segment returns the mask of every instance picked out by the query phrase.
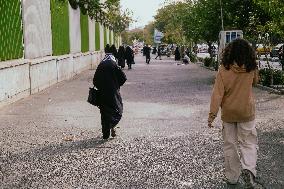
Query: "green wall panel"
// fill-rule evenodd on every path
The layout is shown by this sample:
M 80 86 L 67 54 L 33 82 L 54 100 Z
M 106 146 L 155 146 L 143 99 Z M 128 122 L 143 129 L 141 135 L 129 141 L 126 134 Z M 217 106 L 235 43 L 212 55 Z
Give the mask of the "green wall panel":
M 113 31 L 109 30 L 109 40 L 111 45 L 114 44 L 112 38 L 112 34 L 111 36 L 112 32 Z
M 107 29 L 108 28 L 104 27 L 104 46 L 108 45 L 107 44 Z
M 69 54 L 70 52 L 70 47 L 69 28 L 69 20 L 68 5 L 68 1 L 64 2 L 65 1 L 55 0 L 51 0 L 51 15 L 52 35 L 52 43 L 53 55 L 60 55 Z
M 88 52 L 89 50 L 89 35 L 88 16 L 81 13 L 80 18 L 81 34 L 81 52 Z
M 97 22 L 96 21 L 95 28 L 95 50 L 98 51 L 100 50 L 100 24 Z
M 20 0 L 0 0 L 0 61 L 2 61 L 22 58 L 23 56 L 23 32 L 21 20 L 21 4 Z

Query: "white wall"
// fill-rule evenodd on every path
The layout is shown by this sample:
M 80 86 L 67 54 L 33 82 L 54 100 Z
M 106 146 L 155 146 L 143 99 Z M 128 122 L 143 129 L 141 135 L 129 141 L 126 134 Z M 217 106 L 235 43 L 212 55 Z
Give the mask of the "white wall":
M 57 74 L 58 82 L 60 82 L 71 78 L 75 75 L 74 73 L 73 62 L 71 57 L 69 56 L 71 55 L 64 55 L 57 58 Z
M 93 20 L 89 18 L 89 50 L 90 52 L 94 52 L 95 50 L 95 20 Z
M 35 59 L 31 61 L 30 72 L 31 91 L 31 95 L 32 94 L 36 93 L 51 86 L 56 83 L 57 83 L 57 71 L 56 58 L 54 57 L 45 57 L 47 58 L 39 59 Z
M 69 22 L 70 54 L 59 56 L 52 56 L 52 39 L 50 5 L 50 0 L 22 0 L 23 16 L 25 59 L 21 59 L 12 61 L 0 62 L 0 107 L 7 104 L 18 100 L 45 89 L 56 83 L 72 78 L 75 75 L 89 69 L 95 69 L 103 57 L 103 53 L 100 51 L 95 53 L 95 22 L 89 19 L 89 42 L 90 52 L 85 53 L 81 53 L 81 38 L 80 15 L 80 9 L 74 10 L 69 4 Z M 102 51 L 104 48 L 104 26 L 100 25 L 100 47 Z M 109 34 L 107 37 L 109 43 Z
M 22 98 L 26 97 L 30 95 L 30 90 L 29 69 L 29 63 L 25 60 L 17 60 L 13 61 L 1 62 L 0 67 L 0 107 L 9 103 L 15 102 L 16 101 Z
M 52 44 L 51 25 L 50 2 L 50 0 L 22 0 L 23 14 L 23 24 L 24 32 L 25 54 L 25 58 L 29 59 L 47 56 L 52 54 Z
M 86 70 L 91 69 L 92 59 L 92 57 L 90 53 L 86 53 L 82 54 L 75 54 L 73 57 L 73 61 L 75 75 L 76 74 L 82 73 L 81 72 Z
M 78 7 L 75 11 L 69 4 L 69 23 L 70 41 L 70 52 L 73 53 L 77 53 L 81 52 L 81 35 L 80 18 L 80 10 Z

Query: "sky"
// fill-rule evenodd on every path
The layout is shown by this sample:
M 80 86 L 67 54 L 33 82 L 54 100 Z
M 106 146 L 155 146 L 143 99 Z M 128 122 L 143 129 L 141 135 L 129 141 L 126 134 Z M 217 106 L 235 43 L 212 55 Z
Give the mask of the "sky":
M 165 0 L 121 0 L 121 5 L 124 10 L 127 8 L 133 12 L 133 18 L 138 21 L 130 26 L 130 30 L 131 29 L 147 25 L 149 22 L 154 20 L 153 16 L 156 15 L 156 11 L 164 5 Z

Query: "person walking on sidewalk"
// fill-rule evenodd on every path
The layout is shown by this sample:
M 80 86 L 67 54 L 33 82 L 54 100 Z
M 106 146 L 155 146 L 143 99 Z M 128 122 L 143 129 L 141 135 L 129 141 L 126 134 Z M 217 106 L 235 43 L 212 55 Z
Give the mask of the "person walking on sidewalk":
M 125 54 L 127 65 L 128 65 L 128 69 L 132 69 L 132 64 L 134 64 L 134 52 L 129 45 L 128 47 L 127 45 Z
M 179 47 L 177 46 L 174 53 L 175 55 L 175 61 L 179 61 L 181 59 L 180 50 L 179 52 Z
M 225 174 L 228 185 L 233 185 L 237 184 L 240 176 L 242 175 L 242 177 L 245 182 L 245 188 L 253 188 L 259 184 L 255 181 L 256 173 L 257 149 L 257 133 L 255 124 L 255 104 L 252 90 L 252 86 L 258 83 L 259 78 L 257 68 L 255 52 L 247 41 L 243 39 L 237 39 L 226 46 L 222 59 L 221 65 L 217 74 L 211 98 L 210 111 L 208 121 L 208 127 L 213 127 L 212 123 L 216 117 L 220 106 L 221 108 L 221 118 L 223 122 L 223 135 L 224 145 L 225 167 Z M 238 151 L 238 144 L 239 145 L 239 153 Z
M 109 46 L 106 46 L 105 51 L 106 54 L 104 58 L 98 66 L 94 75 L 93 82 L 94 86 L 98 89 L 100 96 L 100 102 L 99 107 L 101 115 L 101 123 L 102 127 L 103 139 L 109 139 L 110 135 L 115 138 L 116 134 L 115 126 L 118 124 L 122 117 L 123 110 L 123 106 L 122 99 L 120 93 L 120 87 L 124 84 L 127 79 L 124 73 L 118 66 L 116 63 L 115 57 L 112 55 Z
M 157 59 L 159 57 L 160 60 L 162 60 L 161 57 L 161 47 L 159 46 L 158 48 L 157 55 L 155 59 Z
M 146 63 L 149 64 L 150 62 L 151 56 L 150 58 L 151 50 L 151 49 L 148 44 L 147 46 L 146 44 L 145 49 Z
M 110 47 L 110 50 L 113 56 L 117 59 L 118 59 L 117 54 L 118 53 L 116 48 L 114 44 Z
M 120 46 L 118 50 L 117 57 L 118 61 L 118 65 L 123 69 L 125 66 L 125 50 L 124 46 Z

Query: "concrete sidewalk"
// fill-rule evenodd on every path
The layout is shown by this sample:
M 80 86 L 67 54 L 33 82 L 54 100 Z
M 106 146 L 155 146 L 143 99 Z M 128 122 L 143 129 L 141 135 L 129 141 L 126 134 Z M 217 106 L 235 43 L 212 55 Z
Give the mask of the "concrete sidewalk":
M 128 80 L 121 90 L 124 102 L 125 111 L 122 120 L 119 125 L 118 137 L 105 142 L 101 141 L 100 111 L 87 103 L 88 87 L 92 85 L 94 70 L 87 71 L 77 76 L 71 80 L 60 83 L 44 91 L 0 109 L 0 188 L 195 188 L 227 188 L 222 180 L 224 167 L 223 160 L 220 119 L 214 124 L 219 127 L 211 130 L 206 127 L 209 102 L 215 73 L 202 68 L 195 64 L 177 66 L 171 59 L 151 60 L 150 65 L 144 64 L 144 57 L 138 56 L 132 70 L 125 70 Z M 275 189 L 284 187 L 284 169 L 283 164 L 284 154 L 284 98 L 255 88 L 257 103 L 257 126 L 259 134 L 259 148 L 258 173 L 268 188 Z

